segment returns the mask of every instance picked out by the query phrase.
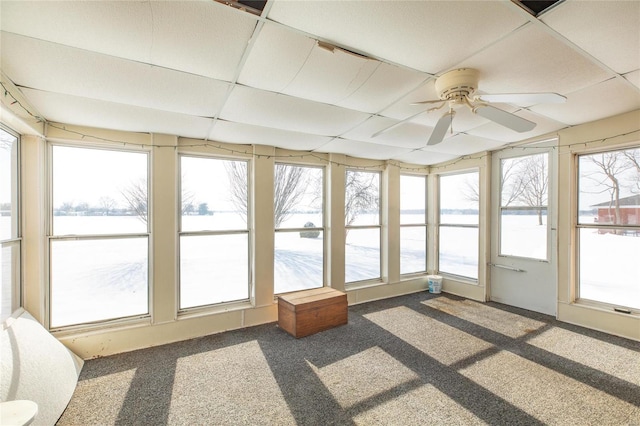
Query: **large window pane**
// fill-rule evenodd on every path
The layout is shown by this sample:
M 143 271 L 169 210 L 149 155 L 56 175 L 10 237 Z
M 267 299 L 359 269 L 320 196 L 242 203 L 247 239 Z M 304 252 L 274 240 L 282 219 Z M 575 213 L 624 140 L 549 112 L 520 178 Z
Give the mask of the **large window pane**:
M 579 234 L 579 267 L 580 287 L 579 294 L 580 298 L 593 300 L 631 308 L 640 309 L 640 264 L 638 260 L 640 252 L 640 230 L 627 232 L 608 229 L 582 228 Z
M 346 238 L 345 261 L 345 282 L 351 282 L 379 278 L 380 276 L 380 232 L 379 228 L 355 228 L 349 230 Z
M 50 324 L 53 328 L 148 314 L 148 228 L 148 154 L 144 152 L 123 151 L 53 145 L 52 150 L 52 212 L 53 234 L 50 241 Z M 69 234 L 78 235 L 73 239 L 63 238 Z M 127 237 L 126 234 L 144 234 L 138 237 Z
M 247 229 L 247 161 L 225 160 L 209 158 L 186 156 L 181 156 L 181 208 L 182 216 L 181 231 L 185 232 L 213 230 L 230 230 Z
M 0 323 L 9 317 L 13 311 L 20 307 L 21 280 L 20 271 L 20 251 L 21 243 L 20 239 L 19 189 L 19 141 L 17 137 L 1 128 L 0 129 L 0 271 L 0 287 L 1 291 L 0 308 Z
M 306 289 L 322 287 L 324 283 L 323 270 L 324 232 L 317 230 L 295 232 L 276 232 L 275 237 L 274 291 L 276 294 Z
M 183 155 L 181 159 L 181 222 L 180 249 L 180 310 L 201 306 L 249 299 L 249 269 L 248 192 L 248 162 L 240 160 L 228 160 L 205 157 L 198 157 Z
M 422 272 L 426 271 L 426 227 L 422 226 L 409 226 L 400 228 L 400 273 L 403 274 Z
M 248 234 L 207 235 L 181 236 L 180 241 L 180 309 L 199 306 L 245 299 L 249 299 L 249 286 Z
M 477 279 L 478 275 L 479 203 L 479 172 L 467 172 L 459 174 L 440 176 L 439 181 L 440 211 L 439 242 L 438 248 L 439 258 L 439 271 L 456 275 Z
M 579 176 L 578 187 L 578 237 L 579 298 L 586 299 L 640 310 L 640 265 L 637 260 L 640 249 L 640 148 L 635 148 L 585 155 L 578 157 Z
M 420 176 L 400 175 L 400 224 L 426 224 L 426 176 Z
M 276 164 L 274 180 L 274 219 L 276 229 L 309 227 L 323 228 L 323 168 L 282 164 Z
M 450 227 L 440 227 L 439 250 L 439 271 L 477 279 L 478 277 L 478 228 Z
M 363 171 L 347 170 L 345 178 L 345 226 L 363 226 L 374 225 L 376 226 L 380 224 L 379 202 L 380 186 L 380 173 Z
M 274 180 L 274 216 L 276 232 L 275 237 L 274 290 L 275 294 L 320 287 L 324 286 L 324 221 L 323 217 L 324 207 L 324 168 L 284 164 L 276 164 Z
M 5 240 L 14 239 L 18 237 L 19 216 L 18 213 L 18 140 L 15 136 L 0 128 L 0 241 Z
M 7 318 L 20 306 L 20 286 L 18 285 L 20 281 L 20 241 L 2 243 L 0 250 L 0 284 L 1 293 L 0 316 L 0 323 Z
M 78 235 L 146 233 L 148 229 L 147 220 L 147 202 L 148 198 L 147 175 L 147 153 L 82 148 L 62 146 L 52 146 L 53 162 L 53 234 L 58 235 Z
M 466 173 L 440 176 L 440 189 L 439 193 L 440 197 L 440 224 L 479 224 L 479 174 L 476 172 Z
M 505 159 L 501 159 L 501 184 L 500 229 L 500 254 L 504 256 L 514 256 L 547 260 L 547 237 L 548 233 L 547 218 L 548 188 L 548 154 L 544 153 Z
M 51 240 L 51 326 L 56 327 L 147 314 L 148 310 L 148 264 L 147 260 L 148 248 L 148 238 L 144 237 L 128 238 L 73 240 Z

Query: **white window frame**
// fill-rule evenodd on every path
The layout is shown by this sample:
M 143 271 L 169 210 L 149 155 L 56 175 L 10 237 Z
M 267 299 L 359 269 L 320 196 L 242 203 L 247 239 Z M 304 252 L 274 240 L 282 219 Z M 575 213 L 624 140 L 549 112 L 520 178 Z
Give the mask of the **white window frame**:
M 320 231 L 323 236 L 323 263 L 322 286 L 313 288 L 320 288 L 326 286 L 328 281 L 327 260 L 328 247 L 327 228 L 327 205 L 326 194 L 327 168 L 323 165 L 317 165 L 297 163 L 287 162 L 276 162 L 274 165 L 274 186 L 275 184 L 275 170 L 278 165 L 306 168 L 320 169 L 322 172 L 322 205 L 321 209 L 323 218 L 321 226 L 296 228 L 280 228 L 274 227 L 274 234 L 281 233 L 296 233 L 314 231 Z M 285 293 L 275 293 L 275 283 L 274 281 L 274 295 L 283 294 Z M 274 268 L 275 266 L 275 250 L 274 252 Z M 274 201 L 274 210 L 275 208 L 275 199 Z M 275 195 L 275 188 L 274 190 L 274 197 Z
M 47 177 L 48 186 L 47 207 L 48 216 L 47 225 L 47 264 L 48 268 L 46 292 L 45 296 L 46 302 L 46 324 L 49 330 L 53 332 L 63 330 L 78 330 L 100 328 L 106 325 L 116 325 L 127 322 L 151 319 L 152 271 L 152 252 L 151 247 L 152 241 L 151 229 L 152 217 L 151 164 L 151 150 L 147 148 L 132 149 L 107 143 L 86 144 L 67 142 L 47 141 L 47 166 L 48 170 Z M 53 150 L 55 146 L 97 150 L 104 150 L 145 154 L 147 166 L 147 232 L 106 234 L 94 235 L 90 234 L 76 235 L 53 235 L 54 210 L 53 201 Z M 58 326 L 51 326 L 52 266 L 52 246 L 55 241 L 81 241 L 119 239 L 134 239 L 137 238 L 146 238 L 147 242 L 147 312 L 125 317 L 116 317 L 98 321 Z
M 473 168 L 447 173 L 442 173 L 437 175 L 437 189 L 438 193 L 437 218 L 436 227 L 438 231 L 436 242 L 437 245 L 436 268 L 439 274 L 459 278 L 476 283 L 479 281 L 480 259 L 480 255 L 479 246 L 476 247 L 478 260 L 477 271 L 478 278 L 462 275 L 440 270 L 440 237 L 442 228 L 461 228 L 476 229 L 478 236 L 478 241 L 480 241 L 480 211 L 478 213 L 478 224 L 472 224 L 442 223 L 441 204 L 441 198 L 442 194 L 441 187 L 441 178 L 449 176 L 477 173 L 478 175 L 478 185 L 480 186 L 480 168 Z M 478 203 L 478 208 L 480 209 L 480 200 Z M 479 189 L 479 196 L 480 194 L 480 187 Z
M 15 222 L 15 226 L 16 234 L 5 240 L 0 240 L 0 250 L 10 248 L 17 253 L 17 259 L 12 258 L 11 311 L 13 312 L 19 308 L 23 307 L 23 284 L 22 261 L 23 257 L 22 232 L 22 220 L 21 173 L 21 139 L 18 133 L 0 123 L 0 129 L 17 139 L 15 148 L 16 156 L 11 159 L 15 167 L 12 167 L 11 176 L 11 189 L 14 195 L 12 195 L 12 213 L 11 217 Z M 13 229 L 14 223 L 11 224 Z
M 345 216 L 345 244 L 349 230 L 377 229 L 380 252 L 378 276 L 376 277 L 355 281 L 346 281 L 346 271 L 347 267 L 346 262 L 346 244 L 345 247 L 345 287 L 356 287 L 360 285 L 371 283 L 379 283 L 383 281 L 382 273 L 383 263 L 383 258 L 386 248 L 382 246 L 382 207 L 384 202 L 382 197 L 383 191 L 383 172 L 379 170 L 366 170 L 347 167 L 345 170 L 345 186 L 347 181 L 346 176 L 347 172 L 356 172 L 378 174 L 378 225 L 347 225 Z M 344 189 L 346 198 L 346 187 Z
M 402 176 L 415 177 L 419 177 L 424 179 L 425 192 L 424 197 L 425 202 L 424 209 L 424 223 L 411 223 L 403 224 L 401 218 L 400 221 L 400 233 L 398 238 L 401 238 L 402 227 L 403 228 L 423 228 L 425 235 L 425 271 L 417 271 L 405 273 L 401 273 L 401 277 L 405 278 L 418 275 L 425 275 L 428 271 L 428 262 L 429 258 L 428 253 L 428 242 L 429 238 L 428 225 L 428 206 L 429 202 L 428 195 L 428 175 L 420 174 L 400 173 L 400 185 L 402 185 Z M 400 272 L 402 269 L 402 263 L 400 259 L 399 264 Z M 401 239 L 400 240 L 400 255 L 402 254 L 401 245 Z M 400 211 L 400 218 L 403 216 Z M 400 188 L 402 194 L 402 188 Z
M 237 304 L 244 304 L 251 301 L 252 269 L 252 248 L 251 216 L 252 212 L 251 199 L 251 184 L 250 180 L 252 163 L 248 158 L 244 158 L 226 157 L 199 153 L 181 152 L 178 155 L 178 195 L 177 212 L 179 224 L 178 228 L 177 255 L 177 275 L 178 279 L 177 288 L 177 302 L 178 314 L 181 315 L 214 309 L 221 306 L 227 306 Z M 218 230 L 188 231 L 182 231 L 182 198 L 183 194 L 182 187 L 182 157 L 200 158 L 211 160 L 245 162 L 247 167 L 247 198 L 246 229 Z M 248 262 L 247 269 L 247 298 L 210 304 L 201 305 L 192 307 L 180 308 L 181 286 L 181 255 L 180 251 L 181 243 L 181 237 L 198 236 L 208 236 L 237 235 L 242 234 L 247 235 L 247 258 Z

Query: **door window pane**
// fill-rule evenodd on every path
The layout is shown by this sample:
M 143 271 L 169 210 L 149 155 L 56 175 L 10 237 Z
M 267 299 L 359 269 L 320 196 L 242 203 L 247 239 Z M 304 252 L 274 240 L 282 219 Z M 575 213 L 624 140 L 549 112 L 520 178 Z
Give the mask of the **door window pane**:
M 579 298 L 586 299 L 640 310 L 640 265 L 638 261 L 640 250 L 640 147 L 579 156 L 578 161 L 579 172 L 578 189 L 578 240 Z
M 501 195 L 500 218 L 500 254 L 506 256 L 514 256 L 547 260 L 547 237 L 548 233 L 547 218 L 548 188 L 548 153 L 539 154 L 501 160 Z
M 249 299 L 249 284 L 248 234 L 209 235 L 199 235 L 181 236 L 180 241 L 180 309 L 225 302 Z
M 51 327 L 57 327 L 99 321 L 130 316 L 148 314 L 148 308 L 148 237 L 128 238 L 69 240 L 51 240 Z
M 53 162 L 53 234 L 58 235 L 80 235 L 146 233 L 148 229 L 147 218 L 148 189 L 147 184 L 147 153 L 82 148 L 62 146 L 52 146 Z

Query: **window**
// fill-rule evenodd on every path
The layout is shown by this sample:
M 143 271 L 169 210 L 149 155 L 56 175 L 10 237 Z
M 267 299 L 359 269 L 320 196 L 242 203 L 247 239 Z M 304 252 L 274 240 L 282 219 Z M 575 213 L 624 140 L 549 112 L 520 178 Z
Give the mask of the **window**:
M 426 260 L 427 228 L 426 205 L 426 176 L 402 175 L 400 177 L 400 273 L 403 274 L 422 272 L 426 272 Z
M 18 137 L 0 127 L 0 279 L 1 289 L 0 322 L 8 318 L 21 304 L 21 243 L 19 201 L 19 141 Z
M 543 260 L 548 260 L 547 247 L 547 237 L 548 233 L 547 214 L 548 192 L 548 154 L 543 153 L 521 157 L 502 159 L 500 164 L 501 170 L 500 240 L 500 256 L 513 256 Z
M 248 211 L 248 162 L 238 160 L 230 160 L 182 155 L 180 159 L 181 177 L 180 273 L 180 285 L 179 306 L 181 310 L 195 307 L 249 299 L 249 235 L 247 215 Z
M 640 267 L 638 261 L 640 250 L 640 147 L 630 149 L 604 152 L 595 154 L 582 155 L 578 157 L 578 222 L 576 235 L 577 239 L 578 255 L 579 298 L 633 309 L 640 310 Z
M 275 164 L 274 187 L 275 254 L 274 273 L 274 294 L 319 287 L 324 286 L 324 197 L 324 168 L 309 167 L 285 164 Z
M 345 180 L 345 223 L 346 231 L 345 264 L 345 282 L 353 282 L 381 278 L 381 237 L 380 214 L 380 172 L 347 170 Z
M 149 241 L 148 207 L 148 154 L 144 152 L 120 151 L 103 149 L 53 145 L 51 149 L 52 181 L 50 256 L 50 326 L 54 328 L 148 314 L 148 273 Z
M 476 279 L 478 278 L 479 223 L 479 172 L 467 172 L 458 174 L 446 175 L 441 175 L 439 179 L 439 198 L 440 202 L 439 223 L 439 271 L 445 273 Z

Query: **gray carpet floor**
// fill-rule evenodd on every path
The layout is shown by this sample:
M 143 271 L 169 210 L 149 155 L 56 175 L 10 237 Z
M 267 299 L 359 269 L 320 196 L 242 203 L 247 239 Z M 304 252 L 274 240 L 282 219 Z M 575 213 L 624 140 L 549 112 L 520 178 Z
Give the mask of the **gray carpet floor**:
M 426 292 L 349 307 L 349 324 L 296 340 L 274 323 L 88 361 L 84 364 L 74 396 L 57 425 L 412 425 L 484 424 L 499 425 L 640 425 L 640 343 L 558 322 L 551 317 L 494 303 L 484 304 L 445 294 L 435 295 Z

